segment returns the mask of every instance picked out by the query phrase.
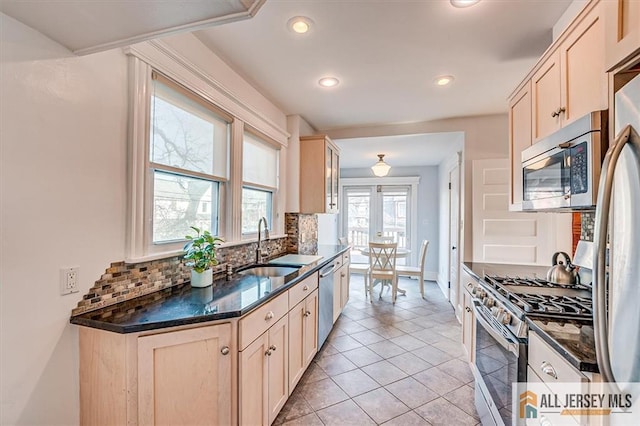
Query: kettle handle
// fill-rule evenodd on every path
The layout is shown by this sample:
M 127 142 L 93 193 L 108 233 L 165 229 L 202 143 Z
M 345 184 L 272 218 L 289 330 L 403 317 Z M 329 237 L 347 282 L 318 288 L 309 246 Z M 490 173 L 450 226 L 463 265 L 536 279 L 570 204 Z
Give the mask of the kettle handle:
M 559 252 L 565 259 L 565 265 L 569 266 L 570 264 L 571 266 L 572 262 L 570 256 L 565 252 Z
M 569 256 L 566 252 L 555 252 L 552 258 L 552 266 L 554 266 L 558 264 L 558 256 L 561 255 L 564 257 L 567 266 L 571 264 L 571 260 Z

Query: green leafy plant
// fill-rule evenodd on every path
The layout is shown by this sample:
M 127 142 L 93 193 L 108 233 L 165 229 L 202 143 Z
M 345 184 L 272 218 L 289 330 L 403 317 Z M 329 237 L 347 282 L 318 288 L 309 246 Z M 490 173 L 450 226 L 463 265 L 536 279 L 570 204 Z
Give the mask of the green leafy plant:
M 184 246 L 185 254 L 184 259 L 187 260 L 186 265 L 193 268 L 197 272 L 201 273 L 213 266 L 218 264 L 216 257 L 216 248 L 219 243 L 224 241 L 217 237 L 212 236 L 208 230 L 201 231 L 198 227 L 190 227 L 197 233 L 195 237 L 188 235 L 184 237 L 190 241 Z

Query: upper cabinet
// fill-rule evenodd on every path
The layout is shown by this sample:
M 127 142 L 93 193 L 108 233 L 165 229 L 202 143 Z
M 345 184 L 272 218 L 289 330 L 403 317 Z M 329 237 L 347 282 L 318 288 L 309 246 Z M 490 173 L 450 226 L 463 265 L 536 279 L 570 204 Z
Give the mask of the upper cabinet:
M 339 163 L 339 150 L 327 135 L 315 135 L 300 138 L 300 213 L 338 213 Z
M 603 3 L 595 0 L 590 2 L 552 46 L 548 50 L 509 99 L 509 141 L 511 169 L 510 210 L 521 210 L 522 198 L 522 183 L 521 154 L 524 149 L 576 119 L 590 112 L 608 108 L 608 78 L 605 65 L 605 29 Z
M 550 53 L 533 74 L 531 80 L 532 90 L 533 138 L 534 142 L 552 133 L 568 123 L 590 112 L 607 108 L 608 79 L 605 68 L 604 25 L 602 14 L 602 4 L 598 3 L 585 14 L 581 14 L 566 32 L 558 45 Z
M 605 52 L 606 56 L 606 69 L 611 70 L 622 64 L 640 51 L 640 1 L 636 0 L 608 0 L 603 2 L 604 10 L 606 37 L 605 35 L 606 48 Z

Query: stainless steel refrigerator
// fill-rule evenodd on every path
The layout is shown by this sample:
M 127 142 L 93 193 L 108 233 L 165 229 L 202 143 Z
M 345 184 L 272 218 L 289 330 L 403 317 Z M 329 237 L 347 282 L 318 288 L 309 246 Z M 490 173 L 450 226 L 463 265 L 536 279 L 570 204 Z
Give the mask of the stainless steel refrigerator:
M 596 351 L 599 369 L 605 381 L 616 382 L 620 391 L 625 391 L 626 383 L 640 382 L 640 136 L 640 76 L 636 76 L 615 95 L 615 140 L 610 146 L 604 160 L 599 185 L 596 213 L 594 243 L 594 322 Z

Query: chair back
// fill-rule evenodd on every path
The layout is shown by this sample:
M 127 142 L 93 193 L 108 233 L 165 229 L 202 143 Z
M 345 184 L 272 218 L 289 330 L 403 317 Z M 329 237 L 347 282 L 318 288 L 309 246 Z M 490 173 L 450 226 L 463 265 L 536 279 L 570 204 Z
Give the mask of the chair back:
M 420 251 L 419 265 L 420 269 L 424 271 L 427 252 L 429 241 L 427 240 L 423 240 Z
M 338 241 L 340 245 L 348 245 L 348 241 L 347 237 L 341 237 L 337 239 L 339 240 Z
M 370 269 L 372 272 L 391 271 L 395 271 L 396 265 L 397 243 L 381 243 L 369 242 L 369 255 Z
M 374 241 L 380 243 L 393 243 L 394 241 L 394 237 L 392 236 L 378 236 L 374 238 Z

